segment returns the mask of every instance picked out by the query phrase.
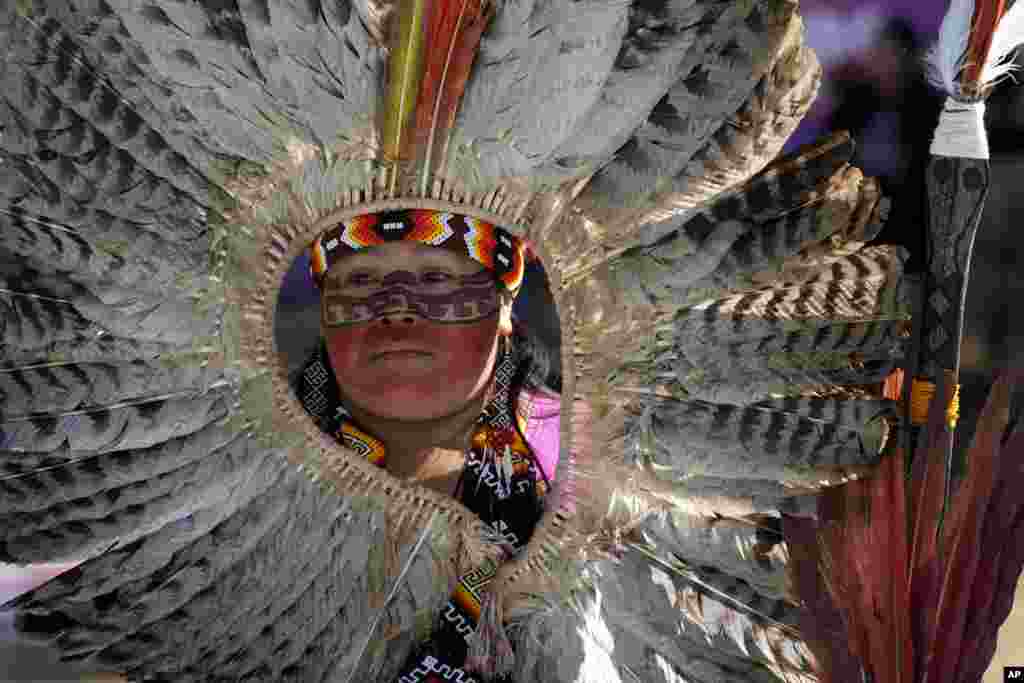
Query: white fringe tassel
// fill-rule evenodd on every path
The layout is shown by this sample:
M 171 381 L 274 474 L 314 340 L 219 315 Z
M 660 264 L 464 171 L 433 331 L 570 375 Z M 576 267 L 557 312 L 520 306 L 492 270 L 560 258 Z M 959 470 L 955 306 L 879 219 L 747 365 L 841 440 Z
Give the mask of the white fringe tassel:
M 987 85 L 994 85 L 1005 77 L 1022 68 L 1013 63 L 1017 50 L 1024 42 L 1024 4 L 1018 0 L 1001 18 L 994 32 L 990 48 L 982 74 L 982 82 Z
M 479 673 L 486 678 L 505 676 L 512 672 L 515 661 L 515 657 L 510 640 L 503 626 L 503 612 L 500 607 L 500 598 L 487 590 L 482 602 L 480 618 L 472 638 L 466 660 L 466 670 Z
M 926 52 L 925 63 L 929 83 L 949 96 L 960 95 L 959 79 L 961 71 L 966 65 L 965 60 L 975 6 L 975 0 L 952 0 L 940 28 L 938 41 Z M 980 85 L 992 87 L 1021 68 L 1013 63 L 1019 45 L 1024 44 L 1024 2 L 1016 2 L 1001 18 L 994 31 L 988 55 L 981 71 Z
M 959 102 L 951 97 L 947 97 L 930 149 L 931 155 L 960 158 L 989 159 L 989 148 L 984 124 L 985 102 L 967 103 Z

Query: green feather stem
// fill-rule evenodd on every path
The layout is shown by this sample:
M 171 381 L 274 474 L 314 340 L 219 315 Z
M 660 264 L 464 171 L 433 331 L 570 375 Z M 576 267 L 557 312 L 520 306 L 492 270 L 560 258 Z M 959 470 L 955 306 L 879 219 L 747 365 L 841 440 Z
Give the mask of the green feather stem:
M 425 37 L 423 28 L 426 5 L 425 0 L 401 0 L 397 18 L 398 23 L 391 47 L 387 101 L 384 116 L 383 138 L 384 158 L 389 161 L 398 161 L 411 135 L 406 133 L 414 113 L 420 86 Z M 393 181 L 398 175 L 393 174 Z

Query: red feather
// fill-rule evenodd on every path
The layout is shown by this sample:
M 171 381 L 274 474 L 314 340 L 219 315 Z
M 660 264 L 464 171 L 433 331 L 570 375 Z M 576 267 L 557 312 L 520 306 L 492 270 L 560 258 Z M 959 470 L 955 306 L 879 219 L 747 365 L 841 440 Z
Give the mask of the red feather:
M 976 584 L 975 592 L 986 588 L 987 605 L 981 598 L 971 606 L 972 619 L 966 638 L 987 663 L 995 652 L 997 630 L 1009 615 L 1021 570 L 1024 565 L 1024 497 L 1019 496 L 1024 484 L 1024 425 L 1018 425 L 1016 430 L 1001 447 L 997 490 L 993 495 L 984 533 L 986 552 L 983 558 L 983 575 L 979 573 L 978 582 L 990 580 L 989 585 Z M 986 667 L 980 662 L 962 662 L 958 680 L 971 681 L 980 679 Z M 988 548 L 996 548 L 998 552 L 988 552 Z
M 983 66 L 986 62 L 996 28 L 1005 11 L 1005 0 L 976 0 L 971 31 L 966 53 L 965 67 L 961 82 L 962 86 L 976 86 L 981 78 Z
M 835 608 L 844 619 L 850 650 L 878 683 L 972 683 L 980 679 L 994 654 L 998 629 L 1009 614 L 1017 581 L 1024 563 L 1024 501 L 1019 492 L 1024 486 L 1024 426 L 1003 440 L 1009 420 L 1011 390 L 1015 381 L 1008 376 L 995 383 L 980 419 L 968 454 L 969 464 L 965 479 L 958 488 L 938 539 L 946 475 L 944 466 L 950 435 L 944 410 L 953 388 L 951 372 L 943 377 L 930 407 L 928 424 L 916 450 L 911 478 L 913 495 L 904 492 L 905 468 L 902 449 L 891 446 L 871 479 L 858 481 L 824 492 L 820 509 L 819 551 L 823 559 L 821 574 Z M 803 622 L 837 637 L 834 619 L 814 591 L 819 590 L 801 566 L 797 588 L 806 607 Z M 841 651 L 816 645 L 822 683 L 836 683 L 850 679 Z M 799 545 L 808 543 L 795 525 L 786 542 L 797 544 L 793 557 L 802 563 L 815 552 Z
M 912 464 L 910 488 L 914 501 L 908 519 L 912 535 L 909 557 L 909 588 L 911 609 L 917 617 L 913 624 L 913 640 L 918 644 L 932 642 L 935 630 L 934 613 L 943 575 L 939 565 L 937 527 L 942 514 L 946 487 L 945 463 L 952 436 L 946 425 L 945 408 L 954 392 L 951 376 L 945 374 L 940 380 L 929 407 L 928 420 L 916 449 Z M 923 671 L 928 650 L 919 647 L 916 651 L 915 669 Z
M 802 604 L 799 625 L 804 638 L 814 657 L 814 670 L 818 673 L 819 683 L 861 683 L 859 672 L 859 663 L 850 650 L 850 635 L 842 615 L 830 597 L 822 570 L 821 546 L 818 540 L 818 524 L 814 519 L 782 515 L 784 540 L 791 556 L 786 569 L 791 573 L 793 586 Z
M 908 662 L 912 654 L 907 626 L 906 566 L 906 514 L 903 499 L 904 460 L 901 447 L 892 446 L 871 478 L 852 482 L 825 492 L 822 519 L 825 526 L 821 535 L 824 555 L 830 559 L 825 569 L 832 598 L 847 622 L 852 653 L 864 663 L 878 681 L 907 681 Z
M 981 679 L 996 650 L 998 630 L 1008 617 L 1013 607 L 1018 582 L 1024 563 L 1024 517 L 1019 512 L 1013 523 L 1013 531 L 999 540 L 1004 549 L 994 588 L 994 598 L 987 620 L 978 626 L 984 631 L 976 635 L 971 641 L 976 649 L 976 661 L 962 663 L 962 673 L 957 679 L 961 681 L 976 681 Z M 1016 444 L 1017 450 L 1011 451 L 1019 461 L 1024 448 L 1024 438 L 1020 438 Z M 1014 490 L 1020 491 L 1024 478 L 1018 473 L 1014 480 Z
M 982 532 L 999 469 L 1000 443 L 1009 419 L 1010 380 L 1004 376 L 995 383 L 980 419 L 968 455 L 968 473 L 954 500 L 948 526 L 943 531 L 943 553 L 946 570 L 936 610 L 936 630 L 930 654 L 933 660 L 926 664 L 926 681 L 948 680 L 949 675 L 969 650 L 969 642 L 965 638 L 966 619 L 976 584 L 982 553 L 996 553 L 999 547 L 981 549 Z
M 424 59 L 424 75 L 416 108 L 415 142 L 418 159 L 429 168 L 437 168 L 437 164 L 443 162 L 443 156 L 458 109 L 467 84 L 482 34 L 492 15 L 493 5 L 486 0 L 433 0 L 430 6 L 427 27 L 428 44 Z

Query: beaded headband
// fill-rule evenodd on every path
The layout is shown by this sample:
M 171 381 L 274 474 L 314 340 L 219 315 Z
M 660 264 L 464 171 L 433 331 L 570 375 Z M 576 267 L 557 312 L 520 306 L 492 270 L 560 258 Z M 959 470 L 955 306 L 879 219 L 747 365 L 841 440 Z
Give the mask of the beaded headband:
M 525 240 L 500 227 L 472 216 L 429 209 L 402 209 L 360 215 L 344 220 L 323 232 L 310 245 L 310 269 L 314 280 L 321 288 L 323 279 L 335 261 L 344 256 L 365 249 L 395 241 L 410 241 L 446 249 L 467 256 L 492 271 L 498 286 L 515 296 L 522 283 L 529 246 Z

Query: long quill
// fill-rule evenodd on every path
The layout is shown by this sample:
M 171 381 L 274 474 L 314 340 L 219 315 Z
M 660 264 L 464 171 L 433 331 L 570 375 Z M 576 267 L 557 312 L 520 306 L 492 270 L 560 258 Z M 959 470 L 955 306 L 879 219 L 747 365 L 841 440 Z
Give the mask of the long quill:
M 409 555 L 385 600 L 374 616 L 366 633 L 353 659 L 353 663 L 345 683 L 351 683 L 359 668 L 360 663 L 369 645 L 382 617 L 385 615 L 387 608 L 405 582 L 405 578 L 423 545 L 432 534 L 433 527 L 439 512 L 435 509 L 432 513 L 412 550 Z
M 424 18 L 427 8 L 427 0 L 400 0 L 391 33 L 390 46 L 389 77 L 383 127 L 383 152 L 385 161 L 395 164 L 409 159 L 413 140 L 409 129 L 418 98 L 423 72 L 422 68 L 425 36 Z M 391 173 L 390 186 L 393 190 L 399 174 L 394 168 Z
M 435 0 L 432 4 L 428 26 L 431 44 L 424 58 L 424 80 L 417 103 L 416 124 L 417 152 L 422 164 L 420 172 L 420 192 L 426 194 L 432 170 L 438 167 L 435 158 L 439 145 L 444 156 L 460 102 L 466 87 L 483 32 L 489 22 L 493 5 L 487 0 L 457 0 L 450 2 Z

